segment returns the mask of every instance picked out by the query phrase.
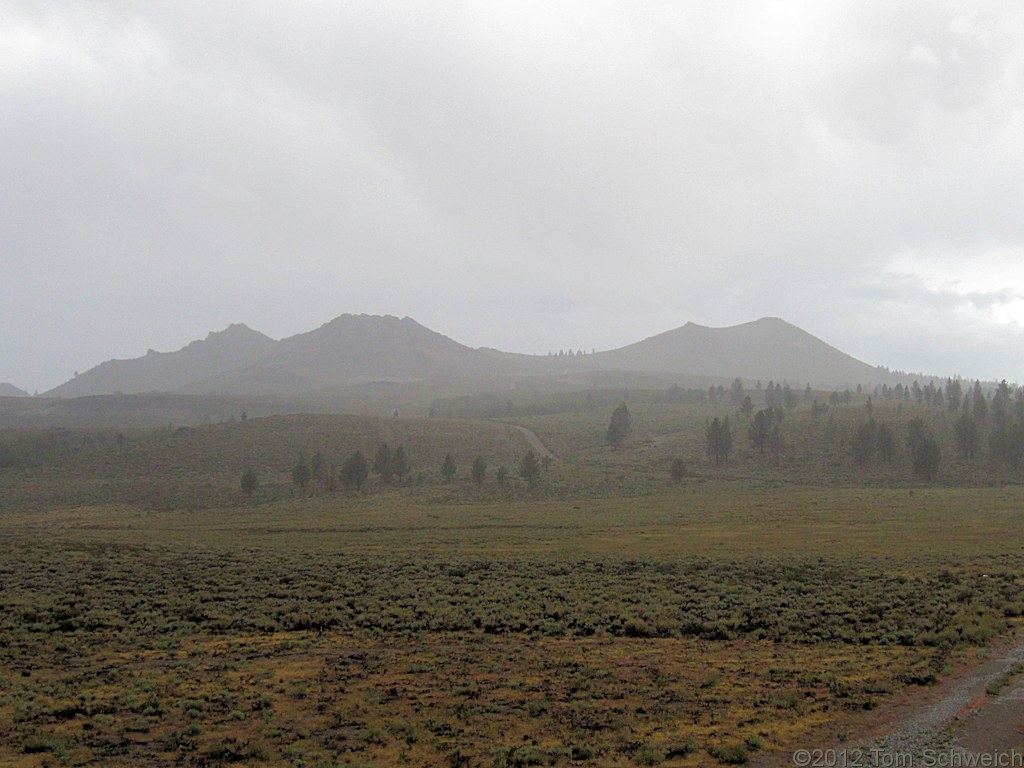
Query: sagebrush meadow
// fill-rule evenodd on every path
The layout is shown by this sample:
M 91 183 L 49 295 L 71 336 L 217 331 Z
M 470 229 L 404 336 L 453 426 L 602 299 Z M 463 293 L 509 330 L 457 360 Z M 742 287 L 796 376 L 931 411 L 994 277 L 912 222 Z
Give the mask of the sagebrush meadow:
M 817 739 L 843 740 L 876 707 L 909 688 L 930 685 L 1016 625 L 1024 611 L 1024 499 L 1017 468 L 979 445 L 974 457 L 956 452 L 954 428 L 961 410 L 853 393 L 825 408 L 826 395 L 780 405 L 778 443 L 758 446 L 754 415 L 716 393 L 680 404 L 639 391 L 632 396 L 625 436 L 607 437 L 612 410 L 582 396 L 556 413 L 499 420 L 308 415 L 248 418 L 182 429 L 7 430 L 2 436 L 3 618 L 1 714 L 11 725 L 0 741 L 5 759 L 16 764 L 532 765 L 711 765 L 760 759 Z M 343 486 L 339 467 L 356 450 L 372 458 L 383 443 L 402 448 L 409 465 L 400 478 L 371 471 L 361 490 Z M 937 437 L 943 457 L 932 481 L 916 471 L 905 435 L 917 427 Z M 868 420 L 889 425 L 899 439 L 889 459 L 856 455 L 855 438 Z M 709 448 L 709 423 L 728 417 L 733 446 L 717 464 Z M 527 433 L 558 457 L 538 461 L 536 479 L 523 478 L 522 458 L 534 450 Z M 296 476 L 299 457 L 318 471 Z M 251 489 L 239 482 L 248 470 L 259 479 Z

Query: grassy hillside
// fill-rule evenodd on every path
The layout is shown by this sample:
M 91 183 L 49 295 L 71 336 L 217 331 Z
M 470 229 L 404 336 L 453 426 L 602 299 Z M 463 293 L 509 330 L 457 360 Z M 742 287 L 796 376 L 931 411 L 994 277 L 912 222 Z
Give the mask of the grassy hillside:
M 243 414 L 253 417 L 301 413 L 387 415 L 397 409 L 403 414 L 425 416 L 429 413 L 426 404 L 438 395 L 436 390 L 414 385 L 402 385 L 380 382 L 317 395 L 285 397 L 229 395 L 193 395 L 162 393 L 103 395 L 66 399 L 39 397 L 27 398 L 0 398 L 0 428 L 40 429 L 63 428 L 151 429 L 167 426 L 202 426 L 223 421 L 240 419 Z
M 259 474 L 260 486 L 255 502 L 293 496 L 291 471 L 301 453 L 308 462 L 319 451 L 334 477 L 343 460 L 359 449 L 371 460 L 379 443 L 387 442 L 393 450 L 402 444 L 411 462 L 410 482 L 415 485 L 436 478 L 445 455 L 451 451 L 465 476 L 474 457 L 483 457 L 491 467 L 513 466 L 528 447 L 521 433 L 504 424 L 464 421 L 317 415 L 273 416 L 204 426 L 155 430 L 7 430 L 0 432 L 0 475 L 7 489 L 0 501 L 0 508 L 122 502 L 155 508 L 200 508 L 247 503 L 239 487 L 241 474 L 251 468 Z
M 682 458 L 689 474 L 684 486 L 711 482 L 763 488 L 782 484 L 809 485 L 912 486 L 926 482 L 914 470 L 906 440 L 911 422 L 917 418 L 935 435 L 942 452 L 934 484 L 970 486 L 1013 483 L 1024 481 L 1023 467 L 990 455 L 985 425 L 979 425 L 980 445 L 974 458 L 966 458 L 956 450 L 954 432 L 959 413 L 942 408 L 882 402 L 867 410 L 865 396 L 855 396 L 852 401 L 815 414 L 811 406 L 803 403 L 785 411 L 780 430 L 782 439 L 780 451 L 754 449 L 749 433 L 752 418 L 744 415 L 733 405 L 717 404 L 630 403 L 633 431 L 623 446 L 613 449 L 604 442 L 613 407 L 608 405 L 580 413 L 565 413 L 518 418 L 513 421 L 532 429 L 561 460 L 556 469 L 562 482 L 573 485 L 571 493 L 639 493 L 667 491 L 672 485 L 669 472 L 673 459 Z M 896 454 L 887 462 L 876 455 L 865 465 L 854 459 L 853 442 L 855 432 L 870 418 L 893 429 Z M 730 417 L 734 448 L 727 461 L 717 464 L 707 455 L 705 429 L 712 419 Z
M 698 390 L 680 390 L 669 399 L 665 391 L 630 393 L 632 432 L 621 446 L 612 448 L 604 441 L 611 413 L 623 392 L 602 391 L 551 396 L 550 405 L 564 410 L 546 415 L 477 420 L 318 415 L 277 416 L 156 430 L 66 429 L 0 431 L 0 475 L 7 488 L 0 506 L 33 503 L 43 505 L 122 501 L 160 508 L 209 507 L 246 503 L 238 484 L 244 470 L 255 469 L 261 481 L 256 503 L 292 496 L 291 471 L 301 453 L 308 461 L 319 451 L 333 478 L 344 459 L 358 449 L 371 459 L 380 442 L 403 446 L 413 465 L 402 492 L 442 501 L 524 497 L 562 499 L 626 496 L 720 488 L 753 489 L 783 486 L 978 486 L 1020 483 L 1024 476 L 1021 466 L 991 454 L 986 424 L 979 424 L 979 446 L 974 458 L 957 451 L 954 432 L 961 412 L 900 401 L 874 404 L 869 415 L 866 396 L 852 396 L 849 402 L 816 409 L 804 401 L 781 411 L 777 444 L 756 449 L 749 436 L 753 415 L 744 415 L 736 406 L 707 401 Z M 915 473 L 907 436 L 916 419 L 935 437 L 941 452 L 936 475 L 929 480 Z M 865 463 L 854 458 L 854 435 L 869 419 L 892 430 L 894 454 L 885 461 L 877 454 Z M 509 425 L 531 429 L 559 459 L 543 465 L 540 481 L 529 486 L 518 477 L 519 462 L 529 447 L 524 436 Z M 733 449 L 727 460 L 717 464 L 707 454 L 705 429 L 713 418 L 731 420 Z M 479 455 L 488 465 L 487 479 L 479 488 L 469 481 L 470 464 Z M 457 462 L 456 482 L 442 483 L 438 469 L 449 451 Z M 675 485 L 669 471 L 676 458 L 686 463 L 686 478 Z M 496 487 L 495 472 L 506 466 L 509 482 L 502 490 Z

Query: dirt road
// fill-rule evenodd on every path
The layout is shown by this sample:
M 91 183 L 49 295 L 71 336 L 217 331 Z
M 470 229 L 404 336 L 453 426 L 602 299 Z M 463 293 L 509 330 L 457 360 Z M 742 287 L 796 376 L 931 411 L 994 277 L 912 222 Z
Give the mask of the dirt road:
M 532 449 L 542 458 L 546 458 L 556 459 L 557 457 L 548 449 L 534 432 L 524 427 L 511 424 L 509 426 L 523 434 Z
M 985 691 L 994 681 L 1013 672 L 1015 666 L 1024 661 L 1024 634 L 1018 632 L 1013 638 L 993 646 L 989 660 L 965 673 L 937 686 L 935 690 L 911 698 L 886 733 L 864 742 L 865 749 L 877 754 L 869 765 L 886 765 L 900 755 L 908 765 L 925 765 L 939 761 L 964 765 L 981 764 L 972 761 L 1016 749 L 1024 751 L 1024 676 L 1017 674 L 1011 677 L 998 695 L 991 695 Z
M 988 660 L 930 688 L 914 690 L 885 706 L 869 732 L 844 744 L 833 744 L 827 768 L 967 768 L 973 766 L 999 768 L 1024 765 L 1024 676 L 1014 669 L 1024 661 L 1024 629 L 1019 629 L 1014 635 L 992 646 Z M 751 762 L 755 766 L 799 766 L 803 768 L 825 768 L 827 764 L 804 752 L 761 756 Z M 996 696 L 985 691 L 992 683 L 1008 676 L 1005 686 Z

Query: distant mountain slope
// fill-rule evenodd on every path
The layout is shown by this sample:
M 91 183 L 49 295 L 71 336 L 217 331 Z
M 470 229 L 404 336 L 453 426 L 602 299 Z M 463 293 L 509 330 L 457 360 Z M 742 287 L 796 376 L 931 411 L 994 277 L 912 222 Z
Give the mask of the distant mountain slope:
M 172 353 L 150 352 L 142 358 L 108 361 L 47 392 L 47 396 L 68 398 L 115 393 L 173 392 L 191 394 L 285 394 L 318 391 L 376 380 L 402 381 L 432 379 L 488 379 L 508 370 L 508 366 L 498 358 L 460 344 L 407 318 L 344 314 L 314 330 L 276 341 L 243 325 L 233 325 Z
M 29 393 L 7 382 L 0 383 L 0 397 L 30 397 Z
M 680 376 L 772 380 L 826 387 L 876 383 L 893 379 L 890 374 L 859 361 L 781 319 L 769 318 L 727 328 L 710 328 L 692 323 L 619 349 L 587 355 L 550 357 L 504 353 L 493 349 L 471 349 L 408 318 L 344 314 L 314 330 L 276 341 L 243 325 L 233 325 L 172 353 L 151 352 L 134 360 L 112 360 L 98 366 L 49 392 L 48 396 L 68 398 L 116 393 L 174 392 L 183 394 L 310 395 L 373 382 L 427 382 L 472 384 L 476 389 L 539 376 L 587 387 L 587 376 L 600 372 L 647 372 Z
M 231 371 L 202 383 L 206 391 L 265 392 L 285 393 L 299 388 L 316 391 L 374 381 L 415 381 L 427 379 L 477 379 L 494 377 L 504 366 L 483 352 L 467 347 L 408 318 L 344 314 L 312 331 L 282 339 L 271 352 L 253 365 Z
M 578 358 L 593 370 L 624 370 L 665 372 L 733 378 L 772 380 L 827 387 L 874 383 L 888 379 L 886 372 L 868 365 L 844 353 L 806 332 L 778 318 L 763 318 L 753 322 L 722 328 L 712 328 L 691 323 L 619 349 Z
M 242 324 L 234 324 L 219 332 L 211 332 L 205 340 L 195 341 L 175 352 L 163 353 L 150 350 L 144 357 L 126 360 L 109 360 L 59 386 L 45 394 L 55 397 L 76 397 L 122 392 L 127 394 L 178 391 L 196 382 L 256 361 L 270 352 L 278 342 Z

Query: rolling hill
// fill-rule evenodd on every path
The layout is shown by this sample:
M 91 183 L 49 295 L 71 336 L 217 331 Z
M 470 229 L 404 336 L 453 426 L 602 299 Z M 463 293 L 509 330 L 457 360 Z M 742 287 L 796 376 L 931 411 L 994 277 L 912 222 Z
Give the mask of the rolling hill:
M 712 328 L 691 323 L 618 349 L 579 356 L 536 356 L 467 347 L 408 318 L 344 314 L 314 330 L 276 341 L 243 325 L 233 325 L 172 353 L 153 352 L 132 360 L 109 360 L 46 393 L 48 397 L 71 398 L 117 393 L 132 394 L 163 392 L 182 394 L 313 396 L 373 384 L 394 385 L 431 383 L 467 392 L 541 378 L 585 383 L 601 372 L 650 372 L 668 376 L 785 381 L 825 388 L 895 381 L 894 375 L 863 363 L 781 319 L 767 318 L 727 328 Z
M 334 478 L 343 461 L 358 449 L 372 459 L 375 449 L 384 441 L 394 449 L 402 445 L 410 465 L 409 483 L 423 484 L 426 479 L 434 480 L 447 453 L 455 455 L 462 478 L 468 479 L 469 464 L 475 456 L 483 457 L 494 472 L 499 466 L 514 467 L 530 445 L 521 430 L 506 424 L 456 420 L 328 414 L 291 414 L 167 429 L 39 429 L 0 430 L 0 474 L 5 492 L 0 497 L 0 515 L 14 508 L 36 508 L 45 504 L 74 505 L 129 503 L 152 509 L 169 509 L 182 504 L 193 510 L 236 504 L 241 500 L 239 478 L 248 468 L 259 472 L 263 501 L 294 498 L 290 472 L 300 454 L 308 461 L 319 452 L 327 469 Z
M 619 349 L 583 357 L 582 361 L 594 370 L 623 370 L 661 372 L 681 374 L 694 373 L 710 377 L 784 381 L 826 388 L 888 382 L 892 377 L 883 370 L 870 366 L 835 348 L 797 327 L 778 318 L 764 318 L 753 322 L 722 328 L 713 328 L 691 323 Z

